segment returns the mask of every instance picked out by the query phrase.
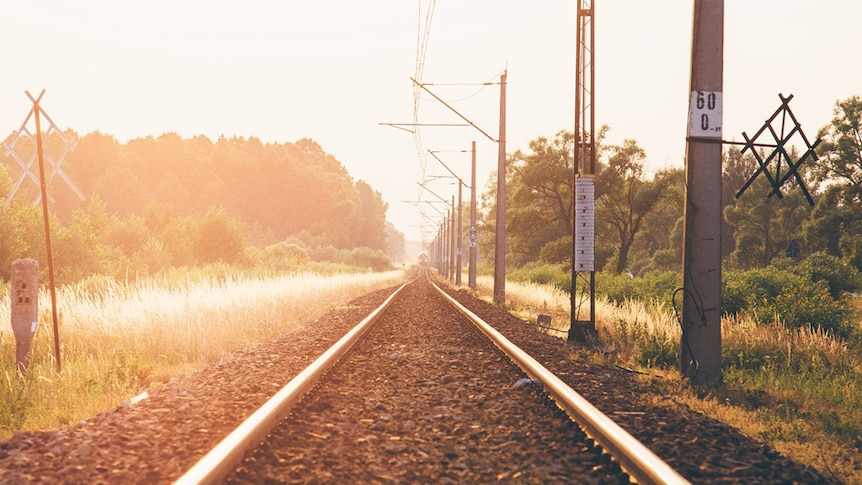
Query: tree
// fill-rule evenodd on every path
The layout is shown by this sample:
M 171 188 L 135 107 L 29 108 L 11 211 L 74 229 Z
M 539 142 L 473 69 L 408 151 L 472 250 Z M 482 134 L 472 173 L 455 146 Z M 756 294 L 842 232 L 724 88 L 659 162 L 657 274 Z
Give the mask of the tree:
M 843 101 L 837 102 L 833 112 L 835 116 L 830 124 L 820 130 L 818 134 L 822 141 L 818 149 L 821 158 L 820 162 L 814 169 L 814 173 L 821 181 L 831 179 L 844 183 L 858 186 L 862 185 L 862 98 L 854 96 Z
M 562 130 L 557 133 L 552 141 L 540 136 L 529 143 L 530 152 L 517 151 L 508 158 L 508 183 L 507 194 L 511 193 L 507 217 L 507 236 L 511 252 L 516 254 L 515 263 L 521 264 L 548 256 L 548 251 L 542 252 L 544 247 L 568 236 L 570 241 L 572 229 L 572 204 L 574 165 L 573 155 L 574 137 L 573 132 Z
M 241 223 L 237 219 L 229 217 L 224 209 L 210 210 L 200 222 L 194 244 L 195 254 L 199 262 L 206 264 L 216 262 L 233 263 L 239 260 L 244 246 L 244 233 Z
M 622 146 L 603 146 L 601 142 L 609 129 L 603 125 L 597 136 L 597 153 L 611 153 L 606 162 L 598 161 L 596 183 L 596 266 L 602 267 L 612 260 L 614 269 L 620 273 L 628 266 L 632 247 L 643 260 L 640 266 L 646 266 L 655 252 L 668 250 L 671 242 L 668 236 L 678 224 L 681 213 L 683 186 L 682 171 L 673 169 L 659 171 L 652 179 L 645 178 L 643 171 L 645 154 L 634 140 L 626 140 Z M 542 136 L 530 142 L 528 151 L 519 150 L 507 157 L 507 263 L 517 266 L 536 261 L 567 264 L 571 261 L 574 161 L 573 157 L 574 137 L 573 132 L 559 131 L 552 140 Z M 494 233 L 495 187 L 488 184 L 482 196 L 484 209 L 481 215 L 480 249 L 484 255 L 492 254 L 494 241 L 488 237 Z M 665 257 L 658 263 L 663 268 L 668 265 Z M 643 233 L 647 233 L 640 245 L 636 245 Z
M 803 225 L 804 236 L 806 244 L 814 250 L 823 250 L 833 256 L 843 258 L 862 271 L 862 186 L 850 184 L 834 184 L 829 186 L 819 198 L 809 217 Z
M 740 149 L 731 149 L 724 152 L 723 156 L 721 184 L 722 198 L 722 213 L 736 202 L 735 196 L 738 192 L 755 172 L 758 166 L 755 158 L 751 152 L 743 154 Z M 726 217 L 722 217 L 721 240 L 721 254 L 723 259 L 729 258 L 735 248 L 734 234 L 737 228 L 728 221 Z
M 97 131 L 86 135 L 78 141 L 74 150 L 69 152 L 64 163 L 64 168 L 84 194 L 90 194 L 94 188 L 94 183 L 97 179 L 108 171 L 110 167 L 122 164 L 125 147 L 111 136 Z
M 724 217 L 730 225 L 734 227 L 734 249 L 730 256 L 731 263 L 735 268 L 744 269 L 765 267 L 776 257 L 785 255 L 790 241 L 802 241 L 802 224 L 809 213 L 809 207 L 801 190 L 788 190 L 780 200 L 777 196 L 767 197 L 773 188 L 764 177 L 758 177 L 749 188 L 735 203 L 725 208 Z
M 627 268 L 630 249 L 643 228 L 644 220 L 655 208 L 661 199 L 667 196 L 665 192 L 671 182 L 670 172 L 664 171 L 656 173 L 652 180 L 645 179 L 643 172 L 645 156 L 644 150 L 638 146 L 635 140 L 625 139 L 623 145 L 607 147 L 610 154 L 606 165 L 601 165 L 596 176 L 595 186 L 596 198 L 596 222 L 605 224 L 616 234 L 618 243 L 614 268 L 617 273 L 621 273 Z
M 385 222 L 386 242 L 386 247 L 389 258 L 393 261 L 402 261 L 405 256 L 405 237 L 403 233 L 397 230 L 397 229 L 391 222 L 387 221 Z
M 805 242 L 817 249 L 823 249 L 831 255 L 845 259 L 862 271 L 862 98 L 854 96 L 846 100 L 837 102 L 831 123 L 819 131 L 822 142 L 818 148 L 820 159 L 819 164 L 811 170 L 818 180 L 832 182 L 818 200 L 809 220 L 804 225 Z
M 356 216 L 353 220 L 355 225 L 353 236 L 354 245 L 373 249 L 384 250 L 386 245 L 385 217 L 388 206 L 382 201 L 381 194 L 373 189 L 367 182 L 360 180 L 354 184 L 355 193 L 358 200 L 358 207 Z
M 81 187 L 86 195 L 99 194 L 111 211 L 121 217 L 144 214 L 150 204 L 169 204 L 175 216 L 183 217 L 204 214 L 212 207 L 224 207 L 229 213 L 242 219 L 247 225 L 260 228 L 259 233 L 271 232 L 278 241 L 305 231 L 324 243 L 343 248 L 366 244 L 382 250 L 384 243 L 385 206 L 378 192 L 354 183 L 344 166 L 312 139 L 303 139 L 294 143 L 264 144 L 258 138 L 220 137 L 215 144 L 203 135 L 185 139 L 174 133 L 134 139 L 123 145 L 107 135 L 94 133 L 83 137 L 78 151 L 72 153 L 68 165 L 70 176 L 82 179 Z M 167 248 L 176 246 L 163 240 Z
M 8 280 L 11 276 L 11 263 L 16 259 L 27 257 L 36 258 L 41 255 L 34 253 L 33 249 L 44 247 L 43 223 L 39 208 L 27 199 L 23 199 L 20 195 L 11 201 L 10 205 L 6 206 L 6 200 L 14 185 L 5 167 L 0 166 L 0 220 L 0 276 L 4 280 Z
M 669 168 L 661 171 L 658 175 L 667 185 L 653 210 L 646 215 L 641 235 L 632 245 L 632 253 L 629 259 L 637 260 L 629 265 L 633 273 L 640 274 L 651 270 L 680 271 L 682 262 L 683 216 L 683 206 L 685 194 L 685 171 L 681 168 Z

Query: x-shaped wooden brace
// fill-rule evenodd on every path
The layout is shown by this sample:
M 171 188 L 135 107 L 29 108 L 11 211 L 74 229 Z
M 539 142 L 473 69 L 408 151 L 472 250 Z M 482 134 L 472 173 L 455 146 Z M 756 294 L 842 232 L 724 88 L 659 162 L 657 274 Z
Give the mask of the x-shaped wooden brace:
M 66 137 L 38 103 L 45 93 L 44 89 L 37 99 L 28 92 L 24 92 L 34 104 L 15 136 L 10 142 L 3 144 L 7 152 L 19 165 L 23 170 L 11 192 L 6 198 L 5 207 L 9 205 L 14 195 L 28 177 L 39 188 L 40 184 L 38 176 L 30 170 L 37 157 L 35 150 L 26 162 L 15 150 L 15 145 L 22 138 L 30 140 L 35 147 L 37 143 L 36 137 L 27 127 L 33 114 L 37 105 L 41 116 L 49 122 L 49 127 L 44 133 L 44 139 L 48 139 L 54 133 L 63 143 L 63 150 L 57 159 L 46 153 L 42 154 L 52 167 L 45 183 L 49 184 L 57 174 L 63 179 L 80 199 L 84 201 L 84 196 L 62 169 L 61 164 L 64 158 L 73 147 L 74 142 Z M 34 201 L 38 204 L 41 200 L 41 192 Z
M 753 182 L 760 173 L 764 173 L 773 190 L 767 196 L 776 195 L 780 198 L 784 198 L 780 190 L 783 184 L 792 177 L 796 179 L 810 205 L 814 205 L 813 200 L 798 170 L 804 161 L 810 157 L 814 160 L 818 160 L 814 149 L 821 143 L 819 138 L 811 145 L 803 132 L 799 123 L 789 108 L 789 101 L 793 98 L 793 94 L 787 97 L 779 94 L 782 104 L 766 122 L 762 128 L 751 138 L 743 131 L 743 136 L 747 142 L 741 151 L 743 153 L 749 148 L 760 166 L 738 192 L 735 197 L 738 199 Z M 807 149 L 795 164 L 785 148 L 788 142 L 798 133 L 804 142 Z M 755 142 L 767 129 L 773 138 L 776 144 L 759 144 Z M 765 159 L 755 150 L 754 146 L 765 146 L 775 148 Z M 782 114 L 780 135 L 774 128 L 772 123 L 781 113 Z M 788 115 L 794 125 L 789 133 L 785 134 L 785 124 Z M 777 162 L 774 175 L 768 170 L 769 165 L 777 156 Z M 781 172 L 783 159 L 787 161 L 788 171 L 782 175 Z

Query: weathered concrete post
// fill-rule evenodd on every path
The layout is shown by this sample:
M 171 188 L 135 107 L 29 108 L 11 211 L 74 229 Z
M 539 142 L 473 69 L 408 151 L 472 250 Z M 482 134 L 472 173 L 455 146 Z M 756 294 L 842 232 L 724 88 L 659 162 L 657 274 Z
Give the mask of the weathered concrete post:
M 11 323 L 16 341 L 16 362 L 19 372 L 24 372 L 30 364 L 30 352 L 32 340 L 35 333 L 38 321 L 38 263 L 31 259 L 18 259 L 12 263 L 10 292 L 11 312 Z
M 721 354 L 721 196 L 722 150 L 724 0 L 694 0 L 690 104 L 686 157 L 686 182 L 683 239 L 683 279 L 684 297 L 682 301 L 683 328 L 680 357 L 681 374 L 697 384 L 716 386 L 722 383 Z

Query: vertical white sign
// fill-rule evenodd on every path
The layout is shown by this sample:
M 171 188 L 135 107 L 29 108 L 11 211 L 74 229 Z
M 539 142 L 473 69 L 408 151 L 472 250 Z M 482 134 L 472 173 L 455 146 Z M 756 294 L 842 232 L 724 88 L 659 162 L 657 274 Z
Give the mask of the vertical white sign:
M 573 262 L 576 271 L 594 271 L 594 226 L 595 210 L 594 179 L 590 177 L 578 177 L 575 182 L 575 213 L 574 220 L 575 224 L 574 233 L 575 261 Z
M 692 91 L 690 101 L 688 135 L 697 137 L 718 138 L 722 138 L 722 92 L 710 91 Z

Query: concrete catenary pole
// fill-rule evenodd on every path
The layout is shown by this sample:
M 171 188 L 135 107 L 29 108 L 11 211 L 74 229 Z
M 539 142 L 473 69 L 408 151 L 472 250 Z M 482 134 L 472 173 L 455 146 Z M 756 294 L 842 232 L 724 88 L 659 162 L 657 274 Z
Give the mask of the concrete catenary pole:
M 443 243 L 443 223 L 441 222 L 438 227 L 438 233 L 436 241 L 437 253 L 438 254 L 436 263 L 436 267 L 439 275 L 443 277 L 443 263 L 444 259 L 442 247 Z
M 443 278 L 449 280 L 449 238 L 451 237 L 450 233 L 449 224 L 449 209 L 446 209 L 446 217 L 443 221 Z
M 721 193 L 723 56 L 724 0 L 694 0 L 689 122 L 686 155 L 686 202 L 684 208 L 682 317 L 683 321 L 680 367 L 682 374 L 698 384 L 717 385 L 721 383 L 721 316 L 720 312 L 721 278 Z
M 471 176 L 471 195 L 470 232 L 468 282 L 469 289 L 476 289 L 476 275 L 477 256 L 476 207 L 476 142 L 472 141 L 472 153 Z
M 452 212 L 451 210 L 449 225 L 450 227 L 450 260 L 449 277 L 450 281 L 455 281 L 456 263 L 456 238 L 458 238 L 458 228 L 456 228 L 456 217 L 455 198 L 453 194 L 451 201 Z
M 462 258 L 463 248 L 462 225 L 462 209 L 463 205 L 462 200 L 462 190 L 463 182 L 459 177 L 458 182 L 458 204 L 457 213 L 456 236 L 456 258 L 457 260 L 456 265 L 455 282 L 456 286 L 460 287 L 462 283 Z
M 505 243 L 506 187 L 506 92 L 507 70 L 501 76 L 499 129 L 498 142 L 497 193 L 495 252 L 494 287 L 494 303 L 498 305 L 505 305 L 505 279 L 506 275 L 505 262 L 506 249 Z

